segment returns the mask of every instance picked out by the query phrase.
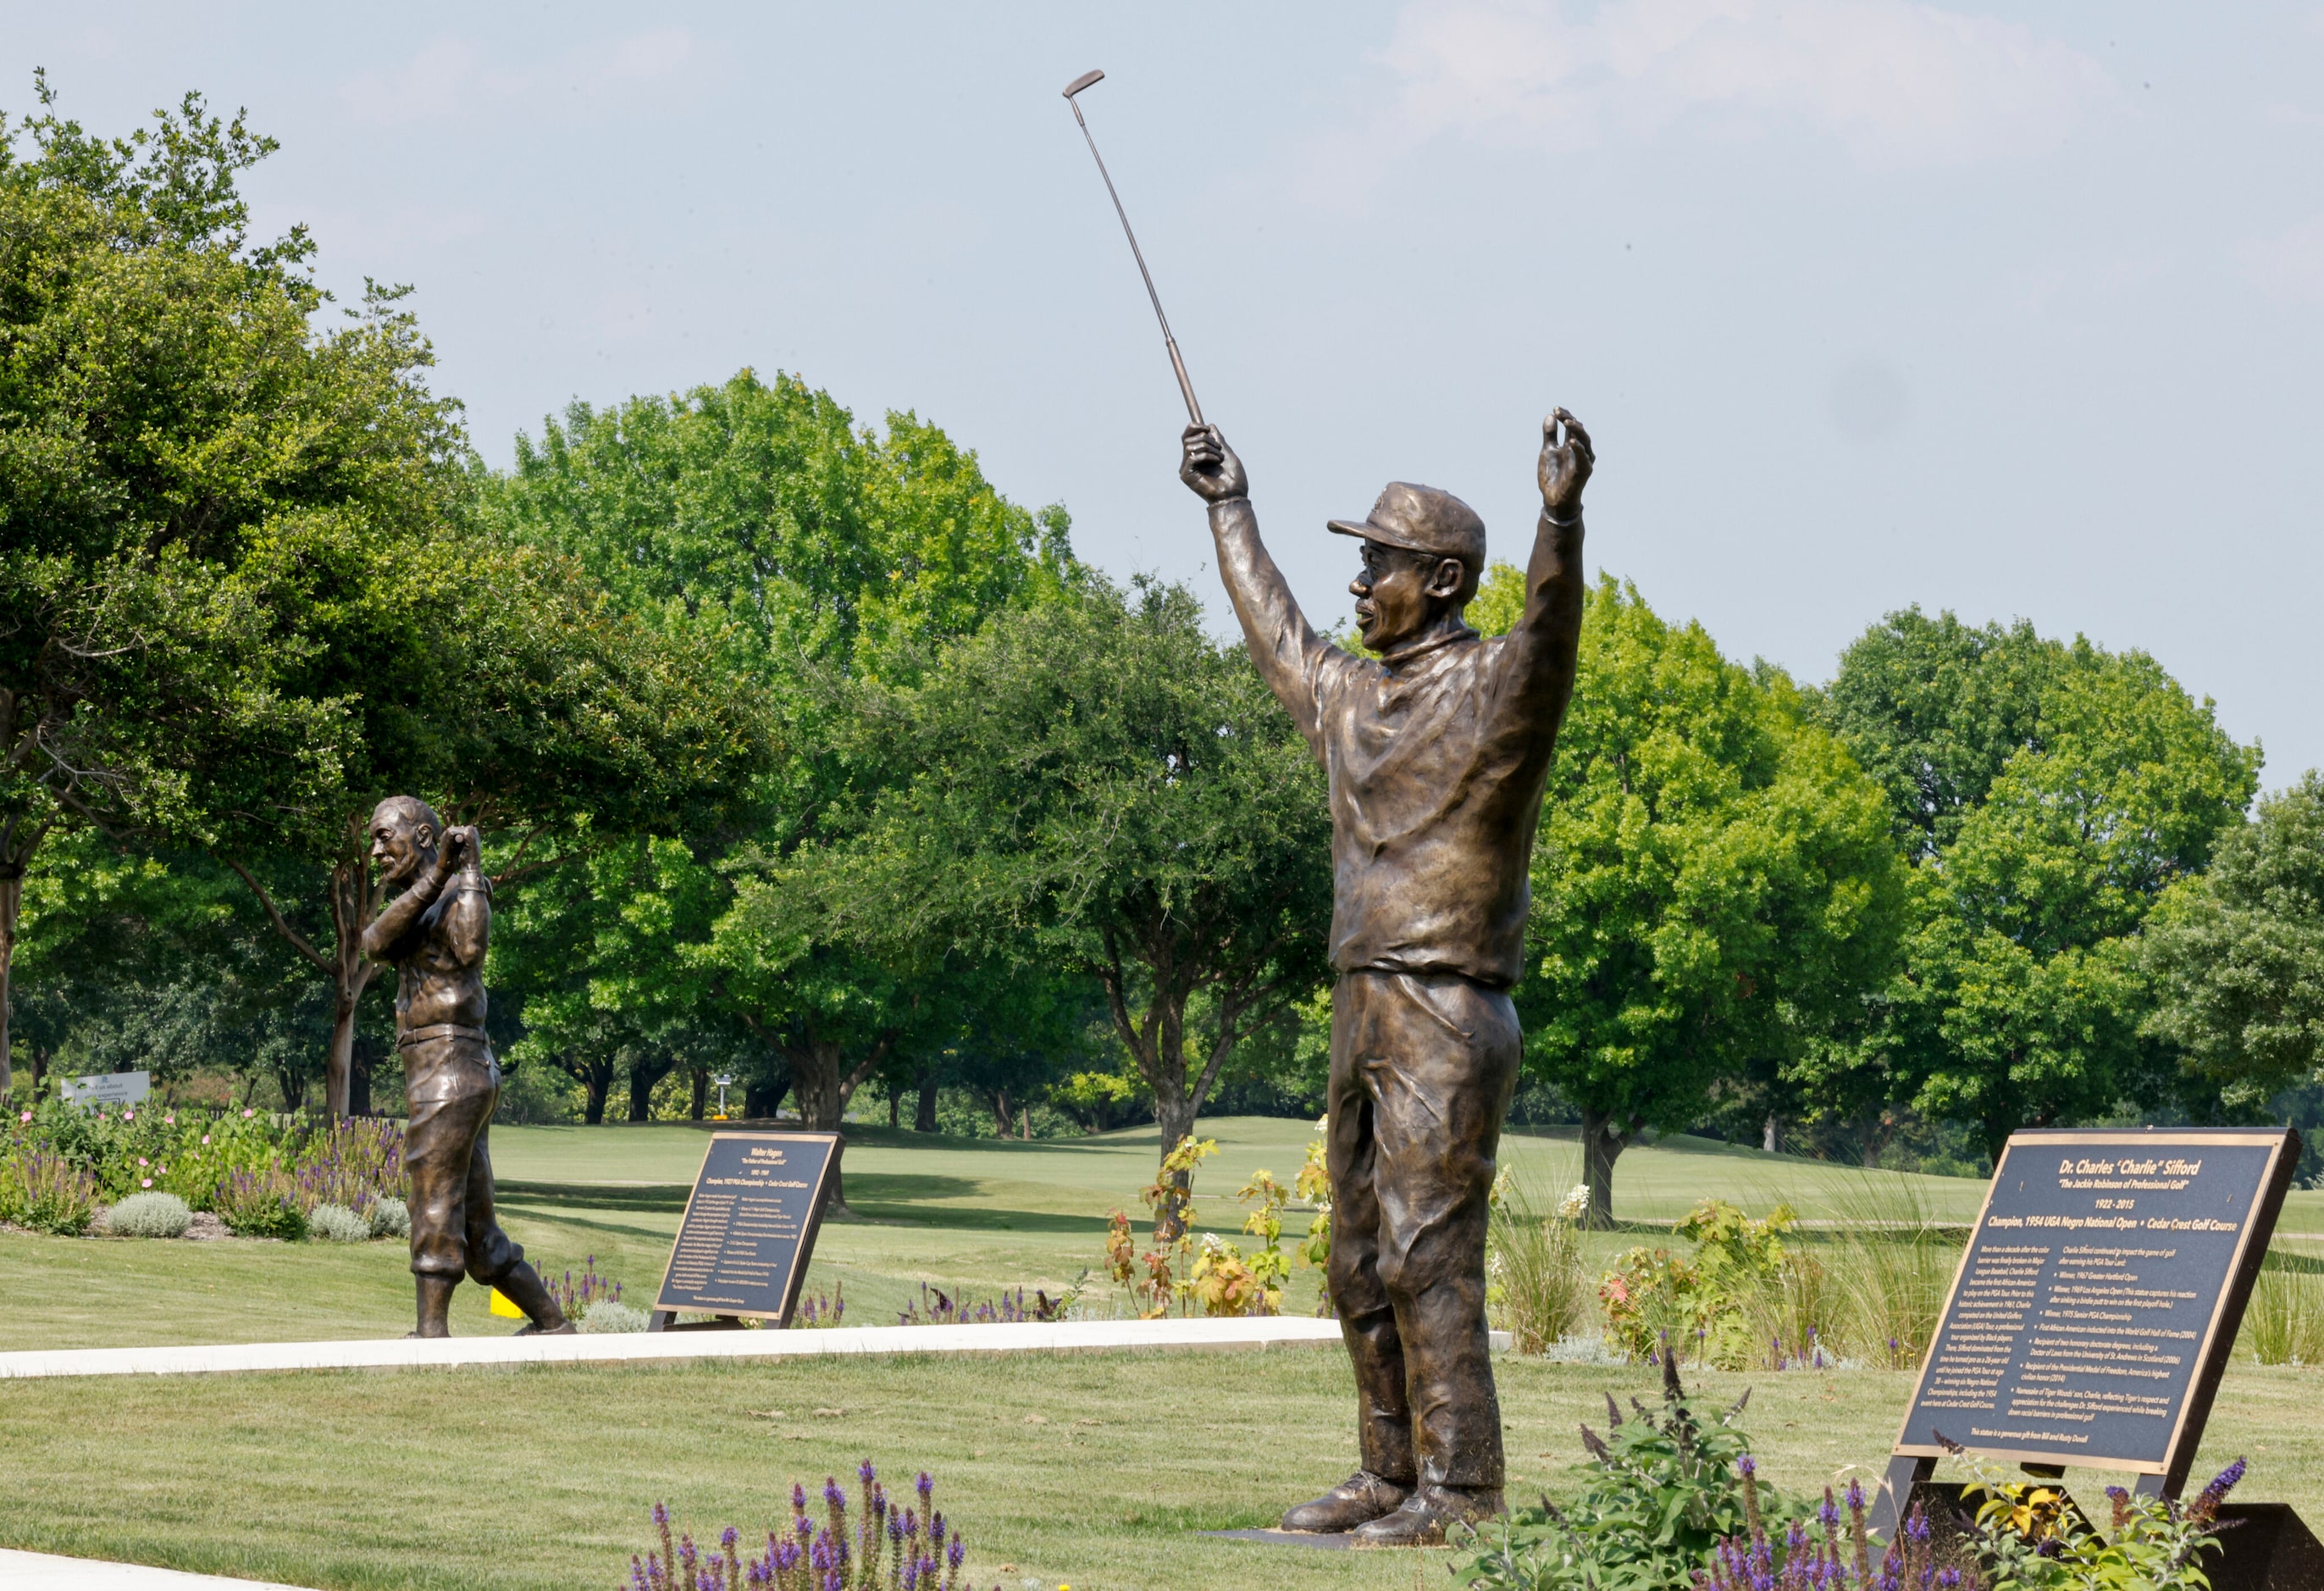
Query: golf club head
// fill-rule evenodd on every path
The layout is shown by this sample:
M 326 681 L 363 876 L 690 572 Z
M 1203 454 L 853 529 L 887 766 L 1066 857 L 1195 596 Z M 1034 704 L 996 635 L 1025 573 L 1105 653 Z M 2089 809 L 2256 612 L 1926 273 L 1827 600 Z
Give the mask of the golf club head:
M 1105 75 L 1102 69 L 1092 69 L 1073 80 L 1063 91 L 1063 96 L 1070 101 L 1081 92 L 1102 79 Z

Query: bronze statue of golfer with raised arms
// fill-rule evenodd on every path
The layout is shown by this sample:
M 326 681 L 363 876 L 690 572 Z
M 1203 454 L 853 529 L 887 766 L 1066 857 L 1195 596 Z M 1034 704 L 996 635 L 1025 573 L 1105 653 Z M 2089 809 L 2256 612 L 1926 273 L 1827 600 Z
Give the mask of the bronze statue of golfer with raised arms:
M 1362 539 L 1362 567 L 1351 587 L 1366 658 L 1328 643 L 1306 620 L 1260 539 L 1243 466 L 1213 425 L 1186 429 L 1181 479 L 1207 503 L 1222 573 L 1255 662 L 1327 771 L 1333 830 L 1333 1004 L 1328 1093 L 1328 1160 L 1335 1219 L 1327 1283 L 1354 1365 L 1360 1398 L 1360 1467 L 1347 1481 L 1283 1516 L 1286 1531 L 1353 1533 L 1360 1546 L 1435 1543 L 1451 1525 L 1501 1511 L 1505 1458 L 1485 1312 L 1485 1248 L 1498 1140 L 1520 1065 L 1520 1031 L 1509 992 L 1521 975 L 1530 852 L 1554 742 L 1573 684 L 1582 602 L 1581 494 L 1594 464 L 1588 435 L 1562 408 L 1545 424 L 1537 475 L 1544 502 L 1518 622 L 1508 635 L 1483 640 L 1462 621 L 1485 567 L 1486 531 L 1477 513 L 1446 491 L 1391 482 L 1363 521 L 1331 521 L 1331 531 Z

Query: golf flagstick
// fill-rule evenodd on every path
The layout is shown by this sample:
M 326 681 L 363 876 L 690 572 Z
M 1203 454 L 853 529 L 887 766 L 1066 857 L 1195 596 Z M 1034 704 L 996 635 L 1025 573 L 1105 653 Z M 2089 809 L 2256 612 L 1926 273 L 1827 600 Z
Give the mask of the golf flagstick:
M 1199 427 L 1205 423 L 1181 356 L 1120 201 L 1080 110 L 1076 96 L 1103 79 L 1104 73 L 1094 69 L 1072 81 L 1063 91 L 1091 150 L 1128 239 L 1165 338 L 1166 346 L 1193 425 Z

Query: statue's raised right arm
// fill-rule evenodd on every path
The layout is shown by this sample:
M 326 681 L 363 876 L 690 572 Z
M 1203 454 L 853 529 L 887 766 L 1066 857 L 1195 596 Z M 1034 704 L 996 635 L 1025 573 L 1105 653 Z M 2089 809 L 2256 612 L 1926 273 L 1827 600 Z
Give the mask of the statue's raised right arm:
M 1243 466 L 1215 426 L 1188 426 L 1183 435 L 1182 481 L 1206 503 L 1222 577 L 1250 652 L 1264 679 L 1292 716 L 1302 735 L 1313 742 L 1319 727 L 1314 683 L 1317 665 L 1333 648 L 1307 622 L 1282 574 L 1261 541 Z

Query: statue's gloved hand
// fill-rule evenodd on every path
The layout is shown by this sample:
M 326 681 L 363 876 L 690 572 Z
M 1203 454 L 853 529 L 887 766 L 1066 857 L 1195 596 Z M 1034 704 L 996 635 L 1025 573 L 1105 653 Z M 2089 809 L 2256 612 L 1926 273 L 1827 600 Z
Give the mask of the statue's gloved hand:
M 1184 458 L 1179 477 L 1199 496 L 1213 504 L 1248 495 L 1248 479 L 1240 459 L 1227 445 L 1216 426 L 1188 426 L 1183 433 Z
M 1561 406 L 1545 420 L 1543 445 L 1538 466 L 1538 478 L 1545 509 L 1554 518 L 1569 519 L 1580 512 L 1582 489 L 1594 467 L 1594 455 L 1587 432 L 1574 417 Z M 1561 423 L 1565 430 L 1563 442 L 1558 439 Z

